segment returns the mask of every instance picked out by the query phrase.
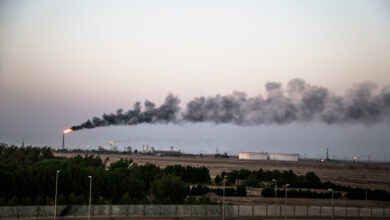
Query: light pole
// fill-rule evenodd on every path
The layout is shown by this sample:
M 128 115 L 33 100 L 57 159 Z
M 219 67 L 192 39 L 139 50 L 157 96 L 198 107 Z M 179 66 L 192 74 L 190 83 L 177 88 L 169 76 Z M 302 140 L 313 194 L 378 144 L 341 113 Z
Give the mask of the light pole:
M 225 184 L 227 176 L 226 174 L 223 178 L 223 206 L 222 215 L 222 219 L 224 220 L 225 214 L 225 206 L 224 202 L 225 192 Z
M 287 213 L 286 215 L 287 211 L 286 213 L 287 205 L 287 189 L 290 185 L 291 184 L 286 184 L 285 187 L 285 203 L 284 214 L 285 220 L 287 219 Z
M 90 180 L 90 187 L 89 200 L 88 215 L 88 220 L 90 219 L 90 215 L 91 201 L 92 186 L 92 176 L 88 176 L 88 177 Z
M 333 220 L 334 211 L 333 204 L 333 200 L 334 198 L 333 191 L 334 193 L 333 189 L 330 188 L 327 190 L 331 192 L 331 205 L 332 209 L 331 218 Z
M 368 191 L 366 187 L 365 192 L 365 207 L 366 205 L 365 212 L 365 219 L 367 219 L 368 213 L 367 211 L 368 207 L 367 203 L 368 201 Z
M 54 209 L 54 220 L 56 219 L 56 207 L 57 199 L 58 183 L 58 176 L 60 172 L 60 171 L 57 170 L 56 173 L 56 179 L 55 190 L 55 194 Z
M 277 190 L 277 181 L 276 179 L 272 179 L 272 180 L 274 183 L 274 219 L 276 219 L 276 204 Z

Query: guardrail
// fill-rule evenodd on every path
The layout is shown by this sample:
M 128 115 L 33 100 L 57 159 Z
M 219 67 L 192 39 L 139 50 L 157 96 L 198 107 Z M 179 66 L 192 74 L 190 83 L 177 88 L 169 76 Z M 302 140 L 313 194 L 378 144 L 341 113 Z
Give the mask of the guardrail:
M 240 216 L 251 217 L 273 217 L 271 216 L 281 217 L 285 216 L 290 217 L 378 217 L 390 217 L 390 208 L 372 207 L 365 208 L 359 207 L 343 207 L 337 206 L 333 207 L 327 206 L 290 206 L 258 205 L 225 205 L 225 216 L 230 217 Z M 91 205 L 91 217 L 115 217 L 138 216 L 155 216 L 190 217 L 195 216 L 222 216 L 223 207 L 219 205 Z M 46 218 L 54 216 L 54 206 L 8 206 L 6 207 L 0 207 L 0 218 L 4 219 L 17 218 Z M 88 206 L 80 205 L 75 206 L 57 206 L 57 216 L 70 217 L 81 217 L 88 216 Z

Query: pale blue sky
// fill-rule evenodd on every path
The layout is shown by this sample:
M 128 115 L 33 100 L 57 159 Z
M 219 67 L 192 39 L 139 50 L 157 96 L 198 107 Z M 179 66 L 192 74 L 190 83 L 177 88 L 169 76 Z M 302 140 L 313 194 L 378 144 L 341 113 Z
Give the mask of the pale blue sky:
M 324 86 L 341 95 L 354 84 L 366 81 L 372 81 L 381 87 L 390 84 L 390 1 L 182 1 L 11 1 L 1 0 L 0 5 L 0 142 L 17 143 L 25 136 L 27 143 L 55 145 L 59 144 L 61 130 L 95 116 L 132 106 L 135 101 L 151 100 L 160 104 L 169 91 L 181 97 L 182 103 L 201 95 L 229 94 L 234 91 L 245 91 L 251 96 L 264 93 L 264 84 L 269 81 L 286 82 L 297 77 L 304 79 L 309 83 Z M 211 125 L 185 125 L 186 134 L 177 135 L 183 128 L 179 126 L 146 126 L 106 128 L 75 133 L 67 139 L 74 146 L 105 144 L 114 139 L 138 139 L 148 137 L 150 142 L 158 135 L 163 146 L 168 147 L 172 139 L 179 140 L 183 147 L 195 151 L 215 151 L 215 145 L 220 145 L 220 151 L 261 150 L 306 153 L 316 155 L 326 145 L 333 145 L 338 154 L 366 154 L 369 148 L 376 155 L 390 154 L 390 138 L 385 134 L 390 132 L 389 125 L 376 125 L 369 127 L 357 125 L 344 127 L 308 124 L 298 125 L 299 131 L 291 126 L 263 126 L 239 128 L 232 125 L 217 126 Z M 222 140 L 219 133 L 236 131 L 230 141 Z M 290 134 L 292 139 L 285 140 L 272 135 L 279 132 Z M 192 136 L 208 141 L 201 145 Z M 302 136 L 299 132 L 312 134 Z M 327 137 L 330 133 L 338 137 Z M 173 133 L 164 135 L 167 130 Z M 322 138 L 317 145 L 318 136 Z

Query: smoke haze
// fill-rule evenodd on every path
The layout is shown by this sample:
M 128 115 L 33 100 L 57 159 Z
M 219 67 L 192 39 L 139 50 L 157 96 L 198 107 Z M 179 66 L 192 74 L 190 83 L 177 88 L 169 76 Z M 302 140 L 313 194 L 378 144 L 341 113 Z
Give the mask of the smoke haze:
M 295 122 L 299 123 L 310 122 L 322 122 L 328 124 L 338 124 L 355 123 L 369 125 L 381 122 L 390 123 L 390 87 L 386 86 L 380 89 L 375 84 L 368 82 L 353 86 L 343 97 L 332 93 L 326 88 L 310 84 L 301 79 L 293 79 L 287 83 L 287 88 L 283 88 L 281 83 L 270 82 L 265 85 L 266 91 L 266 96 L 247 97 L 244 92 L 235 92 L 230 95 L 218 95 L 211 97 L 197 97 L 187 103 L 185 111 L 181 111 L 179 98 L 171 94 L 167 96 L 164 103 L 158 107 L 146 99 L 143 109 L 140 102 L 135 103 L 134 108 L 125 112 L 121 108 L 115 113 L 105 114 L 100 118 L 96 117 L 81 124 L 72 127 L 73 130 L 88 129 L 104 126 L 117 125 L 135 125 L 143 123 L 153 124 L 210 122 L 218 124 L 227 123 L 244 126 L 251 126 L 267 124 L 276 124 L 281 125 Z

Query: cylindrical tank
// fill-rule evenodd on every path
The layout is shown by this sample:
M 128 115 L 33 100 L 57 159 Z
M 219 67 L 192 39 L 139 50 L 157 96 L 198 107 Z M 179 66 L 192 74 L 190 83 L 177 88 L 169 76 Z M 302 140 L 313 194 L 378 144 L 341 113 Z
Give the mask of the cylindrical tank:
M 256 160 L 267 160 L 268 158 L 268 153 L 260 152 L 239 152 L 239 159 Z

